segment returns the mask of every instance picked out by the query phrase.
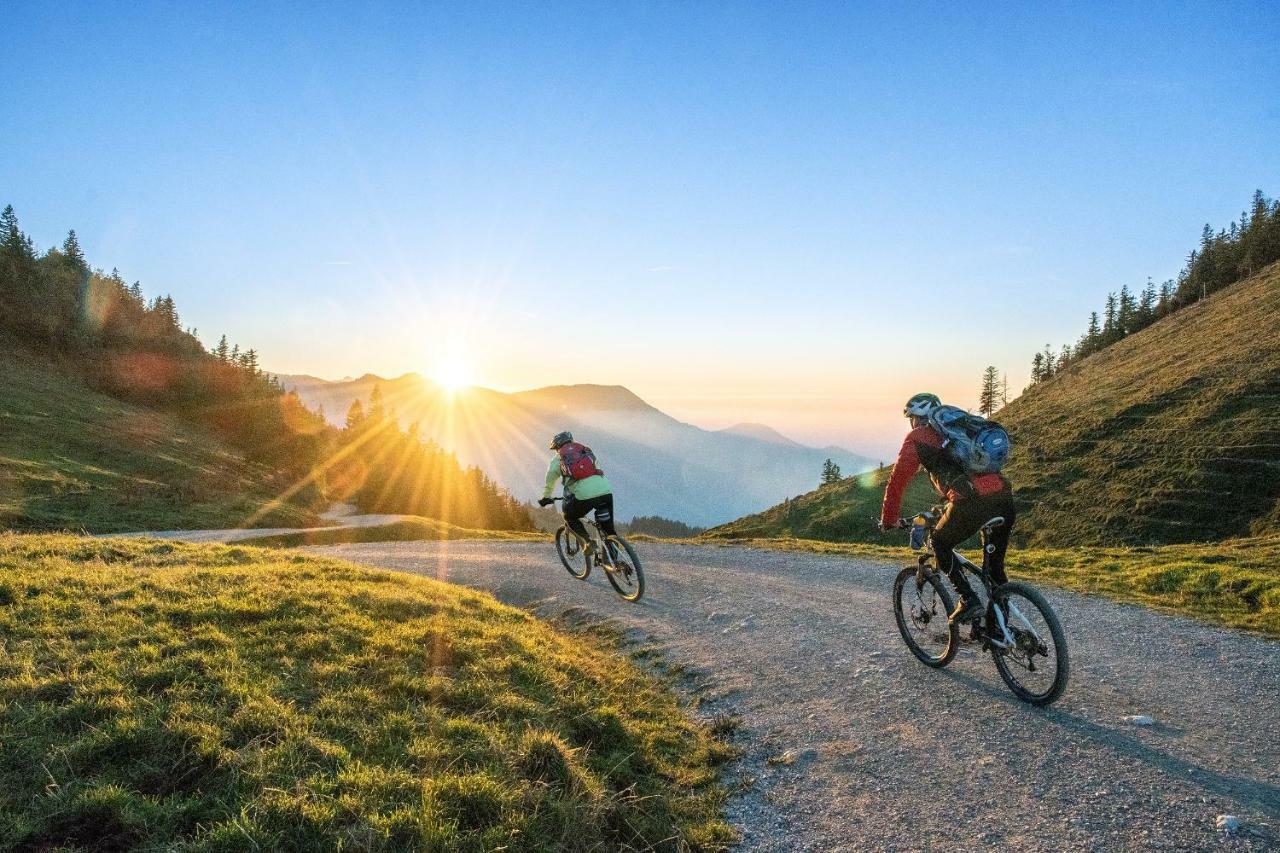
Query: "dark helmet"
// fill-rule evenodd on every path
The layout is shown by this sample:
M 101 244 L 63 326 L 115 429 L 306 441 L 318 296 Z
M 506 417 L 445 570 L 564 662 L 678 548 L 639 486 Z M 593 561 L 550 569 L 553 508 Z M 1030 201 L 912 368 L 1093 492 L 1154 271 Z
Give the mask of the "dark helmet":
M 555 435 L 551 442 L 550 449 L 557 450 L 564 445 L 573 441 L 573 434 L 569 431 L 564 431 Z
M 936 409 L 942 405 L 941 401 L 935 394 L 925 392 L 917 394 L 910 398 L 904 408 L 904 415 L 908 417 L 927 417 Z

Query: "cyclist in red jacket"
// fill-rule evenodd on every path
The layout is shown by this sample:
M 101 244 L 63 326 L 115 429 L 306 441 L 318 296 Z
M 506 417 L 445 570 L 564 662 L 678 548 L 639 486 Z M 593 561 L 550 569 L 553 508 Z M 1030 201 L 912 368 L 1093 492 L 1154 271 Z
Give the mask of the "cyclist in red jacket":
M 939 568 L 947 574 L 961 597 L 949 619 L 954 622 L 969 621 L 981 615 L 982 606 L 964 574 L 954 560 L 954 548 L 979 531 L 985 522 L 996 516 L 1004 516 L 1005 524 L 993 530 L 989 544 L 995 545 L 988 562 L 994 583 L 1001 584 L 1007 581 L 1004 564 L 1010 533 L 1016 517 L 1011 487 L 1006 479 L 998 473 L 972 475 L 945 449 L 943 436 L 929 424 L 928 416 L 942 403 L 936 395 L 923 393 L 913 396 L 903 409 L 912 426 L 902 445 L 884 494 L 880 524 L 882 531 L 898 527 L 903 494 L 909 482 L 923 464 L 935 489 L 946 501 L 946 507 L 932 534 L 931 540 Z

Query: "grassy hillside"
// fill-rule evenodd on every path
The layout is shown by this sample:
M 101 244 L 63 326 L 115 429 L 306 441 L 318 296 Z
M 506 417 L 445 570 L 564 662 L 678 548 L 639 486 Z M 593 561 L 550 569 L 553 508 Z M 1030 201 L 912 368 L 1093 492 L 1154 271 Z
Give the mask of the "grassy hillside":
M 766 510 L 708 530 L 702 536 L 711 539 L 774 538 L 789 537 L 837 542 L 886 542 L 876 526 L 889 469 L 885 468 L 822 486 L 812 492 L 791 499 Z M 912 480 L 904 494 L 903 514 L 925 509 L 937 503 L 938 499 L 926 477 L 922 473 Z
M 1033 387 L 996 416 L 1011 430 L 1015 449 L 1009 472 L 1022 500 L 1030 509 L 1019 525 L 1033 543 L 1135 544 L 1204 541 L 1276 529 L 1280 500 L 1280 264 L 1274 264 L 1255 277 L 1229 287 L 1093 355 L 1054 378 Z
M 701 849 L 722 847 L 732 836 L 718 814 L 723 795 L 715 768 L 729 750 L 685 718 L 672 694 L 597 638 L 569 637 L 491 598 L 434 581 L 256 548 L 6 534 L 0 545 L 0 849 L 378 850 Z
M 176 418 L 94 392 L 77 379 L 7 344 L 0 349 L 0 490 L 0 526 L 21 529 L 83 529 L 95 532 L 236 526 L 252 516 L 286 484 L 272 482 L 272 471 L 253 465 L 205 433 Z M 262 526 L 303 526 L 315 520 L 306 509 L 287 504 L 256 520 Z
M 1177 543 L 1212 540 L 1280 530 L 1280 265 L 1273 265 L 1259 275 L 1229 287 L 1072 366 L 1063 373 L 1034 387 L 995 416 L 1013 434 L 1014 452 L 1008 472 L 1023 508 L 1016 539 L 1038 545 Z M 839 542 L 882 542 L 870 520 L 878 513 L 886 471 L 825 486 L 767 510 L 707 531 L 709 539 L 794 537 Z M 909 487 L 903 508 L 909 512 L 937 501 L 922 475 Z

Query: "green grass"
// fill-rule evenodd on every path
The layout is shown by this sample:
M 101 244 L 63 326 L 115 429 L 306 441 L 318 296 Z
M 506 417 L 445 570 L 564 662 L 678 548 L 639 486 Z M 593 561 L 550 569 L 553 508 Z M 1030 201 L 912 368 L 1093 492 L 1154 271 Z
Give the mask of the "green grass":
M 272 547 L 288 547 L 392 541 L 426 541 L 480 539 L 516 541 L 548 541 L 547 535 L 542 533 L 497 531 L 466 528 L 430 518 L 415 517 L 381 525 L 362 527 L 316 528 L 292 533 L 258 537 L 242 540 L 241 544 Z
M 876 523 L 879 518 L 885 483 L 891 469 L 883 468 L 829 484 L 760 512 L 708 530 L 702 536 L 707 539 L 776 538 L 793 538 L 845 542 L 882 542 Z M 928 508 L 940 501 L 924 474 L 918 474 L 909 484 L 903 499 L 903 512 L 908 513 Z
M 280 551 L 147 540 L 99 540 L 63 535 L 1 535 L 0 547 L 0 849 L 353 850 L 705 849 L 723 847 L 733 836 L 719 814 L 724 796 L 716 768 L 732 750 L 685 716 L 674 694 L 601 638 L 566 635 L 485 595 L 433 581 Z
M 252 517 L 287 484 L 275 481 L 274 472 L 251 463 L 213 438 L 172 416 L 125 403 L 87 388 L 81 381 L 28 353 L 14 351 L 7 341 L 0 341 L 0 484 L 0 527 L 28 530 L 83 530 L 94 532 L 234 527 Z M 286 503 L 254 521 L 257 526 L 307 526 L 315 521 L 313 514 L 301 507 Z
M 1011 550 L 1008 559 L 1009 574 L 1013 577 L 1133 603 L 1280 638 L 1280 534 L 1271 534 L 1217 543 L 1137 547 L 1051 549 L 1041 548 Z M 736 545 L 907 562 L 911 553 L 907 548 L 865 543 L 842 543 L 792 538 L 722 538 L 697 540 L 705 544 Z M 981 554 L 968 555 L 977 562 Z
M 1280 330 L 1280 264 L 1273 264 L 1257 276 L 1229 287 L 1088 358 L 1045 383 L 1033 387 L 995 416 L 1012 434 L 1014 449 L 1008 473 L 1026 510 L 1020 525 L 1033 544 L 1055 546 L 1169 543 L 1219 540 L 1280 530 Z

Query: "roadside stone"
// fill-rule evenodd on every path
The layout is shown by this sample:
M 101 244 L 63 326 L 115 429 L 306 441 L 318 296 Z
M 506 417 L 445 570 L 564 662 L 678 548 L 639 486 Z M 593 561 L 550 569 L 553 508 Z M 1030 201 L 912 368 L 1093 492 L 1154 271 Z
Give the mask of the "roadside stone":
M 1151 716 L 1143 715 L 1130 715 L 1123 718 L 1124 722 L 1137 726 L 1144 727 L 1148 727 L 1154 725 L 1155 721 Z
M 1215 821 L 1215 826 L 1217 830 L 1225 833 L 1231 835 L 1238 833 L 1242 827 L 1242 821 L 1238 816 L 1232 815 L 1218 815 Z

